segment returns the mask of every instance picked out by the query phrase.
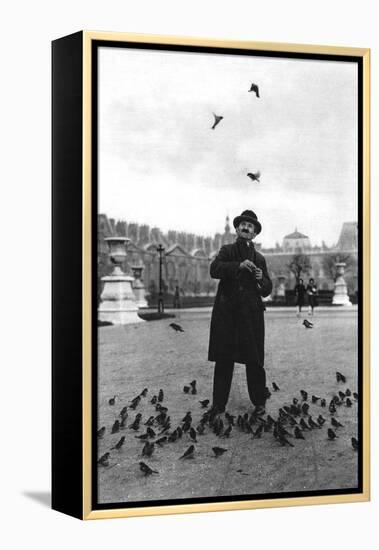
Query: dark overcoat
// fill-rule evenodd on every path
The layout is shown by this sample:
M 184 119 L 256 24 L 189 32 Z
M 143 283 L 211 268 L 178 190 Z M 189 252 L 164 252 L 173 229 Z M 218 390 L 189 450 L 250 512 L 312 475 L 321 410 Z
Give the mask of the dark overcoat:
M 262 298 L 268 296 L 272 290 L 272 284 L 267 271 L 266 262 L 262 254 L 256 251 L 253 244 L 248 246 L 244 239 L 238 238 L 236 242 L 222 247 L 210 267 L 211 278 L 220 279 L 213 309 L 211 321 L 208 359 L 212 361 L 229 360 L 239 363 L 258 363 L 262 368 L 264 363 L 264 312 L 265 308 Z M 255 278 L 255 274 L 239 267 L 245 259 L 251 259 L 263 273 L 263 277 L 259 282 Z

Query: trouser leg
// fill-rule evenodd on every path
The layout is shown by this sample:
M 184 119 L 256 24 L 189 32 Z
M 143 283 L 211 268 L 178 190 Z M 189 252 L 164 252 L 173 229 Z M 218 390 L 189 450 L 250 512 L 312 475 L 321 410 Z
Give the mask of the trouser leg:
M 246 363 L 246 372 L 248 391 L 251 402 L 256 406 L 265 405 L 266 397 L 265 398 L 266 378 L 266 374 L 264 368 L 259 363 L 256 362 L 252 363 Z
M 229 396 L 232 380 L 234 368 L 234 362 L 229 360 L 225 360 L 221 361 L 216 361 L 214 370 L 213 391 L 213 406 L 214 406 L 221 410 L 225 409 Z

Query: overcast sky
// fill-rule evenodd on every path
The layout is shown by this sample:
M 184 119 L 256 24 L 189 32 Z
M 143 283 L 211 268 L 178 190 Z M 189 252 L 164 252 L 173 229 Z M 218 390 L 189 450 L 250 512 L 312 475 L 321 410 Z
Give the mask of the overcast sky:
M 172 229 L 210 236 L 223 231 L 227 214 L 232 219 L 246 209 L 253 209 L 264 227 L 258 241 L 267 247 L 282 242 L 283 236 L 297 229 L 310 237 L 312 244 L 336 243 L 343 221 L 357 221 L 357 66 L 351 63 L 150 51 L 115 48 L 99 48 L 99 212 L 118 219 L 158 226 L 164 231 Z M 260 183 L 251 182 L 246 173 L 261 171 Z M 248 92 L 252 81 L 259 86 L 260 98 Z M 224 116 L 213 131 L 213 113 Z

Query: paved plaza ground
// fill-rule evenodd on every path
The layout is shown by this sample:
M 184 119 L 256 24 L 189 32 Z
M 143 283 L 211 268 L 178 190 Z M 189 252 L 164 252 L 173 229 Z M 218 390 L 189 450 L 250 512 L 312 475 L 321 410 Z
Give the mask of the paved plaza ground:
M 213 364 L 207 361 L 210 315 L 210 309 L 199 310 L 176 310 L 176 320 L 186 332 L 174 332 L 169 326 L 171 319 L 99 328 L 99 427 L 106 426 L 105 436 L 99 442 L 99 456 L 108 451 L 124 435 L 126 439 L 120 450 L 112 450 L 108 467 L 98 466 L 99 503 L 107 503 L 247 495 L 353 488 L 357 486 L 357 454 L 352 448 L 350 438 L 357 435 L 357 404 L 353 399 L 353 407 L 341 405 L 334 416 L 345 426 L 336 430 L 338 438 L 332 442 L 326 437 L 331 417 L 327 408 L 310 403 L 310 413 L 315 420 L 320 413 L 328 420 L 322 428 L 304 432 L 305 441 L 289 438 L 295 447 L 282 447 L 270 432 L 258 439 L 234 427 L 229 439 L 218 438 L 208 427 L 204 436 L 198 436 L 193 460 L 178 460 L 192 442 L 186 433 L 179 441 L 156 448 L 151 458 L 142 460 L 141 453 L 144 444 L 134 436 L 144 434 L 147 428 L 143 424 L 150 416 L 158 414 L 149 400 L 162 388 L 164 392 L 163 406 L 168 407 L 172 429 L 179 425 L 186 412 L 191 411 L 195 427 L 203 413 L 198 400 L 211 399 Z M 294 397 L 301 399 L 300 389 L 324 398 L 328 401 L 340 390 L 357 391 L 357 309 L 351 308 L 318 308 L 313 319 L 304 314 L 302 319 L 297 318 L 294 309 L 271 309 L 266 312 L 266 367 L 268 388 L 274 380 L 280 388 L 267 402 L 267 412 L 277 419 L 279 406 L 290 405 Z M 236 365 L 231 394 L 227 409 L 233 416 L 253 410 L 248 397 L 244 365 Z M 111 428 L 122 407 L 127 406 L 146 387 L 149 391 L 135 410 L 129 410 L 128 427 L 139 411 L 143 416 L 140 430 L 136 432 L 127 428 L 111 435 Z M 197 379 L 198 395 L 183 394 L 183 385 Z M 140 459 L 160 474 L 144 477 L 139 468 Z M 226 447 L 227 452 L 215 459 L 212 446 Z M 336 383 L 336 370 L 347 376 L 346 384 Z M 304 317 L 314 321 L 314 328 L 308 330 L 301 324 Z M 116 394 L 115 406 L 109 405 L 108 400 Z

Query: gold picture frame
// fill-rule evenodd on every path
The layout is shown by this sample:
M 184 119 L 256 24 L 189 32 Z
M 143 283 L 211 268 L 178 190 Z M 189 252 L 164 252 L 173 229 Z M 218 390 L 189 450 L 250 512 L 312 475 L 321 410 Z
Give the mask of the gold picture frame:
M 241 41 L 230 41 L 215 39 L 89 31 L 82 31 L 53 42 L 53 407 L 53 508 L 81 519 L 98 519 L 147 515 L 172 514 L 365 501 L 370 500 L 370 405 L 369 382 L 370 312 L 370 49 L 362 48 Z M 94 283 L 96 244 L 95 226 L 98 197 L 93 195 L 97 168 L 93 153 L 94 136 L 98 129 L 94 103 L 94 89 L 98 81 L 98 66 L 94 67 L 94 55 L 100 47 L 119 47 L 150 50 L 213 53 L 276 56 L 295 60 L 346 61 L 356 65 L 358 73 L 357 96 L 358 174 L 356 187 L 359 221 L 359 295 L 358 308 L 360 389 L 358 422 L 360 435 L 359 466 L 359 486 L 352 491 L 322 491 L 314 494 L 270 497 L 270 492 L 264 498 L 224 499 L 193 502 L 183 497 L 183 503 L 149 503 L 148 499 L 137 506 L 128 506 L 126 502 L 98 507 L 93 492 L 97 461 L 94 422 L 94 343 L 96 307 Z M 71 266 L 68 274 L 67 261 Z

